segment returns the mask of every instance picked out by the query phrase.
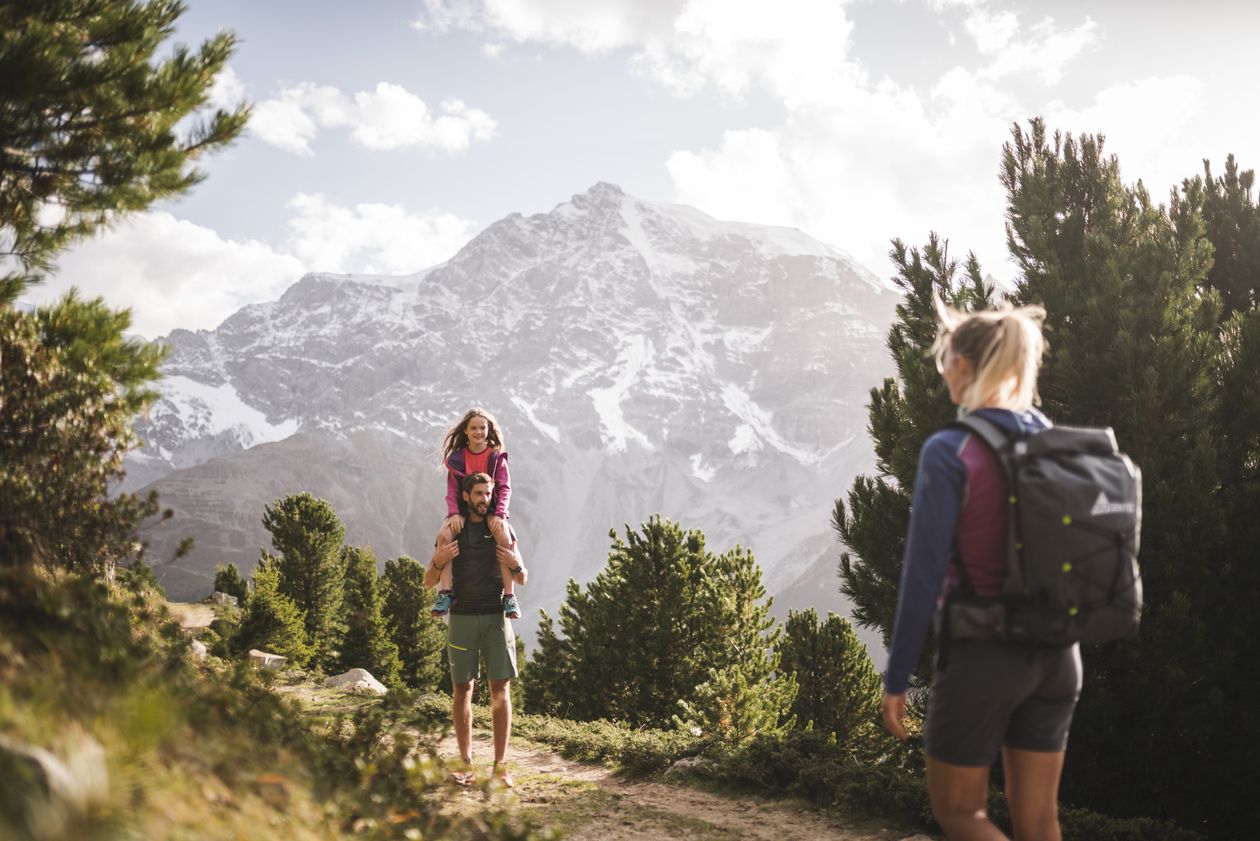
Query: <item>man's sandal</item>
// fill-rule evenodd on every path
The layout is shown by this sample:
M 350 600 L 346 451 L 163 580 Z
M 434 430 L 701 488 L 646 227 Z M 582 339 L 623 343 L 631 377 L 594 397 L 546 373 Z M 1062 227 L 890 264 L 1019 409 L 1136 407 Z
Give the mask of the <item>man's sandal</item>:
M 509 789 L 514 787 L 514 781 L 505 764 L 500 763 L 495 765 L 493 770 L 494 778 L 504 785 L 504 787 Z
M 450 774 L 451 781 L 462 787 L 468 788 L 475 784 L 475 773 L 472 771 L 455 771 Z

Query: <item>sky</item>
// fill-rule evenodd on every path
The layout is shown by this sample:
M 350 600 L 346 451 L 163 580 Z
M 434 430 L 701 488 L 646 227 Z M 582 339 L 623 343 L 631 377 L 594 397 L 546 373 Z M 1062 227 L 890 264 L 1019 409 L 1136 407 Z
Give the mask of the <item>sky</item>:
M 200 164 L 209 177 L 189 195 L 129 218 L 62 255 L 57 276 L 26 294 L 27 302 L 46 303 L 72 287 L 132 311 L 134 331 L 151 339 L 177 328 L 211 329 L 247 303 L 274 299 L 307 271 L 411 274 L 448 259 L 477 232 L 508 213 L 543 213 L 603 180 L 647 201 L 687 203 L 722 219 L 796 227 L 847 252 L 880 276 L 892 275 L 887 254 L 892 237 L 917 245 L 939 231 L 957 257 L 975 250 L 985 272 L 1009 282 L 1016 272 L 1006 255 L 999 159 L 1013 125 L 1041 115 L 1052 129 L 1103 134 L 1127 181 L 1142 180 L 1157 199 L 1211 160 L 1219 173 L 1229 152 L 1247 169 L 1260 165 L 1260 111 L 1256 109 L 1254 42 L 1260 31 L 1260 4 L 1250 0 L 1010 2 L 1006 0 L 385 0 L 355 4 L 310 0 L 190 0 L 173 41 L 192 45 L 226 28 L 240 40 L 226 71 L 217 79 L 207 107 L 253 102 L 254 114 L 243 138 Z

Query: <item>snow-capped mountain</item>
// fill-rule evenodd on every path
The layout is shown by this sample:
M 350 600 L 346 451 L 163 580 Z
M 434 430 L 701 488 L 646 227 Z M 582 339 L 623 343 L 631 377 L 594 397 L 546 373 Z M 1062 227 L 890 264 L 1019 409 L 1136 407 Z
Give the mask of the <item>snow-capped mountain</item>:
M 505 428 L 513 479 L 512 517 L 532 567 L 526 606 L 555 608 L 567 578 L 590 579 L 606 561 L 608 529 L 637 524 L 658 512 L 705 531 L 710 546 L 722 550 L 739 542 L 755 551 L 771 592 L 817 590 L 820 606 L 837 606 L 836 545 L 827 525 L 832 503 L 874 461 L 865 422 L 868 390 L 893 370 L 883 344 L 898 294 L 844 254 L 795 230 L 716 220 L 690 207 L 644 202 L 602 182 L 545 214 L 508 216 L 485 229 L 446 263 L 413 276 L 389 278 L 315 274 L 305 276 L 275 301 L 245 307 L 212 331 L 172 332 L 161 401 L 136 426 L 146 445 L 131 461 L 130 488 L 153 480 L 176 518 L 148 533 L 158 574 L 174 598 L 205 596 L 216 563 L 231 561 L 248 571 L 268 541 L 260 521 L 263 504 L 285 493 L 307 490 L 330 499 L 347 522 L 347 540 L 371 543 L 381 558 L 403 553 L 426 558 L 443 511 L 444 476 L 435 466 L 442 432 L 471 405 L 485 405 Z M 198 542 L 189 556 L 167 565 L 168 549 L 190 532 Z

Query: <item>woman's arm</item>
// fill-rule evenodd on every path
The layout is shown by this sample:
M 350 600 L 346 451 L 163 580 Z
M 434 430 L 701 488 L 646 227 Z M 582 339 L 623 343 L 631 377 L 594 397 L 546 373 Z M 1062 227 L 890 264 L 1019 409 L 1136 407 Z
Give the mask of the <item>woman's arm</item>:
M 885 691 L 891 695 L 903 694 L 927 638 L 936 604 L 941 594 L 960 512 L 965 481 L 965 467 L 956 452 L 959 436 L 937 433 L 928 439 L 921 451 L 911 508 L 911 517 L 899 590 L 897 610 L 885 679 Z

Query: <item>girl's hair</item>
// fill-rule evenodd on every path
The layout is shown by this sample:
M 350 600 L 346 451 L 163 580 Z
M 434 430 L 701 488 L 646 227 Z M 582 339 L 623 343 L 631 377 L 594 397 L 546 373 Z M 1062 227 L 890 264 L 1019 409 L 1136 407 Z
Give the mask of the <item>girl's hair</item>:
M 969 409 L 992 407 L 1023 411 L 1040 402 L 1037 390 L 1037 377 L 1046 345 L 1041 327 L 1046 315 L 1043 307 L 1034 305 L 968 312 L 956 310 L 935 296 L 934 300 L 940 322 L 933 348 L 938 372 L 944 372 L 946 351 L 966 358 L 972 363 L 974 378 L 962 396 L 962 407 Z
M 441 458 L 441 469 L 446 469 L 445 461 L 452 453 L 464 449 L 469 444 L 466 430 L 467 425 L 474 417 L 483 417 L 487 422 L 487 445 L 491 448 L 502 449 L 504 437 L 492 415 L 484 409 L 479 407 L 472 407 L 464 415 L 454 426 L 450 428 L 445 436 Z

